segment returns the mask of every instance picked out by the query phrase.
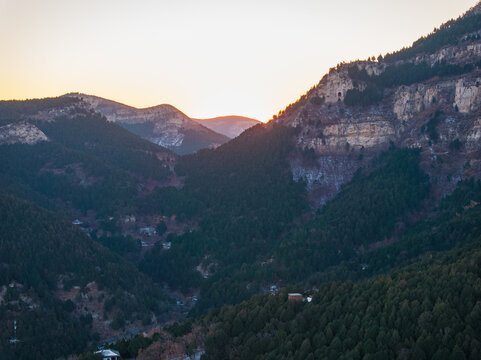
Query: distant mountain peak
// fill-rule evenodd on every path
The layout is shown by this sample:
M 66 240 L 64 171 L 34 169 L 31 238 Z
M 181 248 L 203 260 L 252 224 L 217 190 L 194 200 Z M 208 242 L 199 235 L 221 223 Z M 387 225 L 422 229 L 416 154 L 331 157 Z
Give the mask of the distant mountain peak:
M 227 115 L 213 118 L 203 119 L 194 119 L 194 120 L 208 128 L 231 138 L 235 138 L 247 129 L 260 123 L 260 121 L 258 120 L 246 117 L 234 115 Z

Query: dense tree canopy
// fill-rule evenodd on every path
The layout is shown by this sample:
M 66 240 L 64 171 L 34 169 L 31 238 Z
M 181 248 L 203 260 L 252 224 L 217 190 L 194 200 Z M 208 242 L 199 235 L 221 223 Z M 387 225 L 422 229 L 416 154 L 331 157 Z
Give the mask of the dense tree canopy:
M 0 193 L 0 265 L 0 289 L 6 289 L 5 301 L 0 304 L 0 351 L 5 358 L 28 359 L 50 359 L 81 351 L 90 337 L 89 328 L 92 318 L 87 316 L 78 318 L 71 314 L 75 307 L 74 303 L 60 301 L 54 294 L 58 287 L 65 289 L 75 286 L 82 288 L 94 280 L 100 289 L 107 289 L 109 307 L 117 305 L 116 310 L 124 319 L 141 319 L 146 315 L 154 313 L 160 314 L 164 309 L 166 298 L 159 289 L 144 275 L 138 272 L 134 266 L 86 236 L 83 232 L 57 215 L 9 195 Z M 19 330 L 18 335 L 24 342 L 15 346 L 8 345 L 8 338 L 13 335 L 13 319 L 18 319 Z
M 225 285 L 223 280 L 227 273 L 263 258 L 278 241 L 280 234 L 288 228 L 295 217 L 301 215 L 306 206 L 303 185 L 293 181 L 286 155 L 292 150 L 292 135 L 295 130 L 283 127 L 265 128 L 262 124 L 248 130 L 241 136 L 215 150 L 203 150 L 194 155 L 182 158 L 176 170 L 178 174 L 187 176 L 182 190 L 168 189 L 159 189 L 158 202 L 163 210 L 188 218 L 199 217 L 199 228 L 178 237 L 171 237 L 172 249 L 165 253 L 159 246 L 147 255 L 140 267 L 156 280 L 165 281 L 174 286 L 194 287 L 204 283 L 210 290 L 212 283 L 220 282 Z M 207 293 L 202 296 L 207 307 L 225 302 L 236 302 L 248 297 L 255 289 L 239 289 L 235 283 L 224 289 L 223 294 Z M 201 263 L 217 275 L 207 280 L 202 280 L 201 274 L 194 268 Z
M 456 249 L 439 256 L 425 256 L 408 266 L 391 273 L 384 267 L 383 274 L 357 283 L 349 281 L 339 282 L 315 283 L 318 288 L 311 303 L 288 301 L 286 291 L 277 295 L 258 296 L 237 306 L 214 311 L 204 320 L 211 331 L 206 341 L 206 359 L 226 358 L 235 359 L 312 359 L 320 358 L 345 359 L 382 359 L 403 357 L 409 359 L 475 359 L 480 356 L 481 343 L 479 323 L 481 296 L 479 281 L 481 274 L 481 207 L 472 203 L 481 196 L 481 183 L 464 183 L 456 193 L 442 204 L 438 218 L 415 227 L 395 248 L 403 247 L 409 254 L 404 256 L 413 258 L 430 251 L 447 249 L 457 244 Z M 377 255 L 380 260 L 388 253 L 384 249 Z M 369 266 L 381 268 L 380 264 L 373 262 Z M 395 254 L 391 251 L 391 265 Z
M 157 159 L 156 153 L 170 153 L 169 151 L 137 137 L 117 125 L 108 122 L 98 114 L 93 114 L 82 109 L 76 109 L 74 118 L 59 118 L 51 122 L 34 122 L 51 140 L 33 145 L 18 144 L 8 145 L 0 145 L 0 184 L 14 193 L 49 208 L 58 208 L 58 203 L 68 204 L 81 211 L 94 210 L 103 215 L 111 215 L 120 211 L 135 208 L 140 191 L 147 181 L 164 181 L 171 173 L 166 164 Z M 47 104 L 54 100 L 45 99 Z
M 212 313 L 207 320 L 215 325 L 213 332 L 206 340 L 206 359 L 228 358 L 233 359 L 383 359 L 403 357 L 409 359 L 475 359 L 480 356 L 481 344 L 479 323 L 481 294 L 479 286 L 481 252 L 477 251 L 452 262 L 449 258 L 438 261 L 425 262 L 390 275 L 379 276 L 364 282 L 328 283 L 320 286 L 311 303 L 288 301 L 286 292 L 276 296 L 260 296 L 235 307 L 227 307 Z
M 455 20 L 451 20 L 440 26 L 440 28 L 435 30 L 426 36 L 422 37 L 413 43 L 411 47 L 402 49 L 391 54 L 386 54 L 384 57 L 384 61 L 391 63 L 400 60 L 405 60 L 413 57 L 419 54 L 424 53 L 430 54 L 435 52 L 447 45 L 456 45 L 460 40 L 463 35 L 479 30 L 479 25 L 481 22 L 481 14 L 470 14 L 470 15 L 459 18 Z

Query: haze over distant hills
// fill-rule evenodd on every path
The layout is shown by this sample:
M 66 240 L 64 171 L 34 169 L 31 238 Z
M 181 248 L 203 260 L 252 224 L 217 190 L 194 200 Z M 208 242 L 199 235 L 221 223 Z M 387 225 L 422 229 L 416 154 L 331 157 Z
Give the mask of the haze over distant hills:
M 216 132 L 232 138 L 236 137 L 249 128 L 260 123 L 260 121 L 251 118 L 240 116 L 231 115 L 229 116 L 222 116 L 213 118 L 203 119 L 193 119 L 198 122 L 204 126 Z

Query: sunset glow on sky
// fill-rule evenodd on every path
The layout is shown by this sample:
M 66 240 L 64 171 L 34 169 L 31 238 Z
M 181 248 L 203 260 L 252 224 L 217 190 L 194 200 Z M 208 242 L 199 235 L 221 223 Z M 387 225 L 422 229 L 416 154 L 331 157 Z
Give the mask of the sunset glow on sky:
M 203 118 L 232 114 L 252 117 L 264 121 L 295 100 L 320 80 L 329 68 L 340 62 L 386 53 L 409 45 L 415 40 L 451 18 L 458 16 L 476 4 L 477 0 L 364 0 L 327 1 L 321 0 L 237 0 L 160 0 L 156 1 L 92 0 L 0 0 L 0 99 L 19 99 L 55 96 L 75 91 L 96 95 L 139 107 L 144 107 L 164 103 L 172 104 L 191 117 Z

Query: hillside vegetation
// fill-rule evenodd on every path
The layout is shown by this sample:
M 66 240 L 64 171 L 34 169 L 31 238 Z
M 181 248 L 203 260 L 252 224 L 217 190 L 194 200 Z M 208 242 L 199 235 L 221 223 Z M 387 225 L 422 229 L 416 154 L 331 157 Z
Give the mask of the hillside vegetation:
M 112 215 L 120 211 L 135 208 L 139 192 L 147 181 L 165 181 L 171 173 L 165 163 L 157 158 L 157 154 L 171 154 L 168 150 L 141 139 L 117 125 L 108 122 L 98 114 L 89 112 L 79 107 L 73 107 L 71 116 L 60 115 L 53 121 L 29 120 L 47 135 L 50 141 L 30 145 L 22 144 L 0 145 L 0 160 L 2 164 L 0 171 L 0 183 L 14 193 L 49 208 L 58 208 L 59 203 L 64 207 L 72 206 L 81 211 L 93 210 L 104 215 Z M 51 106 L 77 105 L 72 99 L 66 98 L 35 100 L 20 103 L 16 102 L 0 102 L 0 118 L 9 123 L 14 122 L 23 117 L 27 118 L 40 110 L 47 109 L 52 110 Z
M 158 281 L 165 281 L 174 286 L 194 287 L 200 285 L 210 288 L 217 283 L 219 288 L 223 288 L 222 293 L 204 293 L 202 302 L 208 307 L 226 302 L 231 303 L 245 299 L 256 290 L 234 283 L 224 286 L 230 272 L 243 266 L 264 258 L 278 241 L 281 234 L 291 226 L 292 220 L 306 209 L 303 186 L 293 181 L 286 158 L 292 149 L 291 136 L 294 130 L 282 127 L 266 130 L 262 124 L 248 130 L 240 137 L 215 150 L 205 150 L 181 159 L 176 172 L 187 176 L 183 190 L 161 189 L 154 200 L 163 206 L 164 210 L 175 214 L 179 217 L 199 217 L 199 228 L 178 237 L 171 237 L 172 249 L 165 253 L 160 246 L 147 254 L 140 268 Z M 216 274 L 205 281 L 195 267 L 200 264 L 210 269 L 209 274 Z M 165 199 L 172 199 L 170 205 Z
M 382 359 L 395 358 L 418 359 L 478 359 L 481 351 L 481 330 L 479 326 L 481 292 L 479 286 L 481 254 L 478 250 L 473 253 L 464 253 L 460 258 L 454 253 L 437 261 L 426 261 L 392 274 L 380 276 L 361 282 L 328 283 L 320 286 L 311 303 L 289 301 L 285 292 L 275 296 L 260 296 L 235 307 L 227 307 L 212 313 L 207 319 L 215 325 L 212 334 L 206 338 L 206 359 L 228 358 L 233 359 Z
M 458 189 L 443 201 L 431 217 L 410 228 L 398 242 L 363 255 L 367 266 L 365 270 L 350 268 L 352 280 L 330 281 L 325 278 L 311 279 L 310 288 L 287 287 L 277 294 L 257 295 L 235 306 L 227 306 L 211 311 L 207 316 L 175 325 L 178 332 L 172 333 L 180 340 L 195 327 L 202 326 L 204 335 L 205 359 L 389 359 L 393 358 L 412 359 L 476 359 L 480 357 L 481 345 L 479 322 L 481 314 L 481 289 L 478 282 L 481 272 L 481 182 L 468 181 L 459 184 Z M 288 300 L 288 291 L 300 291 L 313 297 L 312 302 Z M 347 269 L 340 267 L 337 274 L 341 274 Z M 336 274 L 332 268 L 326 272 Z
M 50 359 L 81 351 L 92 337 L 91 328 L 93 314 L 85 312 L 70 300 L 61 301 L 56 294 L 58 290 L 68 291 L 75 286 L 86 291 L 89 283 L 95 282 L 99 290 L 104 293 L 102 301 L 107 320 L 115 318 L 122 322 L 129 320 L 133 321 L 166 311 L 167 298 L 146 276 L 139 273 L 134 266 L 88 237 L 84 233 L 56 214 L 42 209 L 32 204 L 0 192 L 0 259 L 0 287 L 2 294 L 0 304 L 1 332 L 0 350 L 5 358 L 30 359 Z M 14 347 L 8 345 L 8 338 L 13 335 L 13 319 L 18 321 L 18 336 L 23 342 Z

